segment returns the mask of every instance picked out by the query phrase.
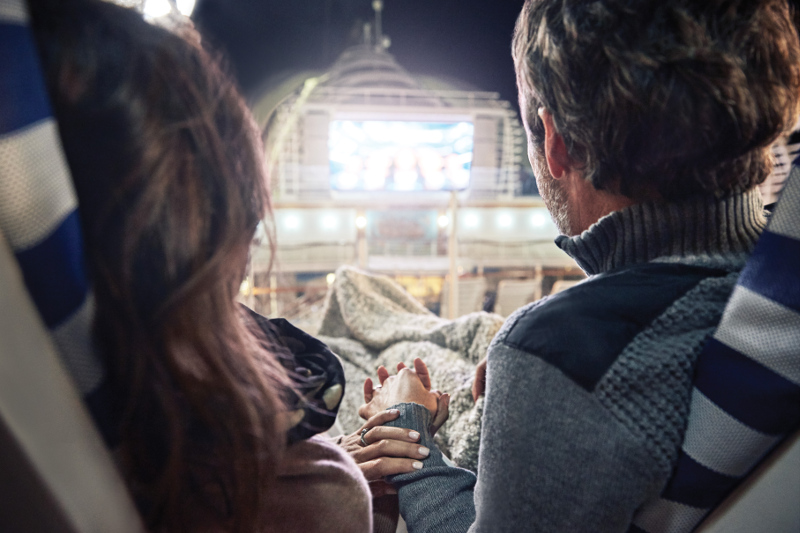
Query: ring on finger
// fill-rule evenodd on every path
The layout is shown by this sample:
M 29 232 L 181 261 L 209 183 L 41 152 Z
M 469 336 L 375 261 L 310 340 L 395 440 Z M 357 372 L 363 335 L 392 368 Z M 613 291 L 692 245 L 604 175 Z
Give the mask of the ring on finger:
M 365 447 L 369 445 L 370 444 L 366 442 L 365 437 L 366 433 L 372 428 L 364 428 L 360 433 L 360 442 L 363 447 Z

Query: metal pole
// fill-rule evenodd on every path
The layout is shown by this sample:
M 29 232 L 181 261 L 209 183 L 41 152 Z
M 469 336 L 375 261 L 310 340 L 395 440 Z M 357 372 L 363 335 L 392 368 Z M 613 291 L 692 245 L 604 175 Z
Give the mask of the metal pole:
M 534 291 L 534 301 L 537 301 L 542 298 L 543 286 L 543 269 L 541 265 L 535 265 L 535 275 L 534 279 L 536 283 Z
M 456 226 L 458 204 L 456 191 L 451 191 L 449 206 L 450 220 L 449 228 L 450 230 L 448 243 L 449 273 L 450 282 L 448 318 L 453 319 L 458 317 L 459 296 L 458 291 L 458 258 Z
M 273 273 L 270 273 L 270 317 L 275 318 L 279 316 L 278 302 L 277 297 L 278 297 L 277 290 L 278 286 L 277 279 L 277 275 Z
M 383 0 L 375 0 L 372 2 L 372 6 L 375 11 L 375 43 L 376 47 L 383 47 L 382 24 L 382 18 Z
M 362 269 L 367 269 L 368 261 L 368 247 L 366 227 L 357 227 L 357 258 L 358 266 Z M 366 213 L 362 209 L 357 212 L 357 220 L 362 220 L 366 221 Z

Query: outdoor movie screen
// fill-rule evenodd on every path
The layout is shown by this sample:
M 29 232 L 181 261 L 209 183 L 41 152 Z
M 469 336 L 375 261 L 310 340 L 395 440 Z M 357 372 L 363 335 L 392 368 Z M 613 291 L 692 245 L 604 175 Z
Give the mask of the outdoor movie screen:
M 329 141 L 330 183 L 334 191 L 440 191 L 463 190 L 469 186 L 473 149 L 474 126 L 470 122 L 370 121 L 335 120 L 330 122 Z

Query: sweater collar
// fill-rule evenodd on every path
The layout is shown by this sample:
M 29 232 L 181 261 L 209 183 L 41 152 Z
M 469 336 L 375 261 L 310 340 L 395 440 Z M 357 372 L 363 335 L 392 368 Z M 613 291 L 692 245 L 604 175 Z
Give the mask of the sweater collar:
M 674 260 L 694 257 L 707 260 L 726 263 L 739 260 L 750 253 L 766 223 L 760 195 L 754 190 L 720 199 L 704 196 L 677 203 L 651 202 L 634 205 L 604 216 L 580 235 L 572 237 L 561 235 L 556 240 L 556 244 L 576 261 L 587 274 L 592 275 L 627 266 L 655 260 Z

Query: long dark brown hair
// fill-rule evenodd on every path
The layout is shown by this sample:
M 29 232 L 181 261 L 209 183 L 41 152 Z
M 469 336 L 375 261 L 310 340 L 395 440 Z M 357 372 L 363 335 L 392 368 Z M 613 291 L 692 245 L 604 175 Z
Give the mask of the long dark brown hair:
M 124 474 L 151 530 L 183 531 L 205 529 L 250 532 L 264 528 L 263 505 L 285 442 L 283 393 L 289 385 L 284 369 L 242 318 L 236 300 L 255 226 L 270 208 L 259 133 L 234 84 L 191 31 L 180 35 L 145 22 L 138 13 L 98 0 L 30 0 L 32 20 L 64 146 L 77 191 L 96 303 L 95 331 L 119 399 L 119 457 Z

